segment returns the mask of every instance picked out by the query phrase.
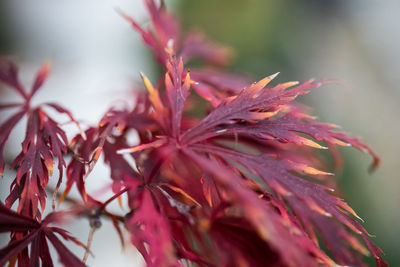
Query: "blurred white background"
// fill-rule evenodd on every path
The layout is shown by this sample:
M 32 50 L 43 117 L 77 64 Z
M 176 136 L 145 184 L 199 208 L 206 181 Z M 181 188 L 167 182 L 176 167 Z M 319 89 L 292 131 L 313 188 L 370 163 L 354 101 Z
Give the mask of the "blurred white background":
M 147 17 L 142 1 L 118 0 L 97 1 L 93 0 L 74 0 L 64 1 L 44 0 L 32 1 L 26 0 L 18 1 L 6 0 L 1 4 L 3 9 L 0 13 L 6 15 L 6 41 L 12 43 L 12 54 L 20 67 L 21 79 L 26 86 L 30 85 L 35 74 L 45 60 L 50 60 L 52 64 L 51 74 L 35 100 L 35 104 L 47 101 L 57 102 L 71 110 L 84 125 L 96 125 L 107 109 L 115 102 L 129 100 L 133 103 L 133 98 L 129 99 L 133 83 L 139 78 L 139 71 L 151 74 L 151 68 L 139 35 L 133 32 L 129 24 L 114 10 L 119 7 L 145 24 Z M 96 231 L 91 249 L 94 253 L 94 257 L 89 256 L 87 265 L 100 267 L 113 266 L 143 266 L 142 258 L 133 247 L 128 245 L 123 252 L 117 234 L 109 221 L 105 219 L 102 227 Z M 94 192 L 110 183 L 109 172 L 102 164 L 101 159 L 88 180 L 88 192 Z M 21 123 L 11 138 L 6 148 L 6 153 L 10 159 L 18 153 L 25 126 Z M 78 220 L 66 228 L 82 242 L 86 243 L 89 231 L 88 220 Z M 5 177 L 0 181 L 2 202 L 8 193 L 14 173 L 6 170 Z M 83 249 L 71 244 L 67 244 L 80 258 L 84 253 Z M 76 133 L 74 127 L 68 127 L 70 135 Z M 79 197 L 78 193 L 73 189 L 70 196 Z M 13 98 L 13 95 L 2 94 L 1 98 Z M 110 209 L 119 210 L 118 205 L 114 204 Z M 125 233 L 125 239 L 129 245 L 129 234 Z M 5 245 L 5 238 L 0 244 Z M 54 187 L 54 182 L 48 185 Z

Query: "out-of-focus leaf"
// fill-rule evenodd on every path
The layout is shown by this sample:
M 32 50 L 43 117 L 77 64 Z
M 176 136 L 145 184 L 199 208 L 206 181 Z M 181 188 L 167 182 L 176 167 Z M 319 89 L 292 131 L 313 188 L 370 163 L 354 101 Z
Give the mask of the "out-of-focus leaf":
M 59 212 L 54 212 L 49 214 L 41 223 L 31 218 L 19 214 L 7 208 L 2 204 L 0 202 L 0 225 L 1 232 L 11 232 L 13 238 L 6 247 L 0 249 L 0 265 L 4 265 L 30 246 L 31 250 L 31 254 L 24 253 L 20 256 L 24 261 L 29 262 L 29 266 L 39 266 L 41 261 L 42 266 L 53 266 L 53 262 L 47 244 L 47 239 L 51 242 L 56 249 L 59 257 L 59 261 L 65 266 L 86 266 L 85 264 L 66 248 L 64 244 L 56 237 L 54 233 L 60 234 L 64 239 L 73 241 L 82 246 L 82 244 L 62 229 L 49 226 L 49 224 L 61 221 L 65 213 Z

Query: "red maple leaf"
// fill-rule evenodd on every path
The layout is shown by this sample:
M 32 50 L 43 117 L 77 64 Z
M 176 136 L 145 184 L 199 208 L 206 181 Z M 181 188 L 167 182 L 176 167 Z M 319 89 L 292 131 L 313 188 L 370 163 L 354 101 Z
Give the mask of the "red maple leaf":
M 293 102 L 296 98 L 325 83 L 312 80 L 302 83 L 290 82 L 272 86 L 268 85 L 277 75 L 272 75 L 246 87 L 237 86 L 240 82 L 226 82 L 231 77 L 215 71 L 218 75 L 196 73 L 192 76 L 183 64 L 190 50 L 181 39 L 183 35 L 168 27 L 167 19 L 173 20 L 161 6 L 157 8 L 152 1 L 147 1 L 155 31 L 144 30 L 133 20 L 125 15 L 150 47 L 165 70 L 165 78 L 160 80 L 155 88 L 147 77 L 141 75 L 152 106 L 148 111 L 158 126 L 136 146 L 118 151 L 121 153 L 130 153 L 135 160 L 142 180 L 132 177 L 142 185 L 130 190 L 130 203 L 137 201 L 138 188 L 148 188 L 153 197 L 153 204 L 169 223 L 170 232 L 164 239 L 180 240 L 175 246 L 175 253 L 187 258 L 193 250 L 199 261 L 207 259 L 206 264 L 217 263 L 224 266 L 231 264 L 225 248 L 237 251 L 237 261 L 256 265 L 260 263 L 250 257 L 257 252 L 255 247 L 249 254 L 234 238 L 247 242 L 239 236 L 225 240 L 220 224 L 224 222 L 227 229 L 248 234 L 253 241 L 269 252 L 270 260 L 286 265 L 294 265 L 301 262 L 308 266 L 316 266 L 321 263 L 331 265 L 335 261 L 340 264 L 362 264 L 358 252 L 366 254 L 368 250 L 358 241 L 357 234 L 362 238 L 379 265 L 386 265 L 381 258 L 381 251 L 369 241 L 367 232 L 352 216 L 358 216 L 345 202 L 332 194 L 330 188 L 304 176 L 325 176 L 331 174 L 312 166 L 319 158 L 316 152 L 309 153 L 309 148 L 325 148 L 319 141 L 330 145 L 353 146 L 372 155 L 375 168 L 380 160 L 371 149 L 359 140 L 334 130 L 334 126 L 318 122 Z M 213 108 L 200 120 L 190 117 L 190 94 L 191 87 L 213 104 Z M 322 251 L 317 236 L 321 236 L 326 247 L 333 252 L 333 261 Z M 199 233 L 206 234 L 216 250 L 211 250 Z M 149 249 L 147 258 L 163 257 L 158 251 Z M 150 244 L 152 236 L 143 239 L 141 244 Z M 141 137 L 147 129 L 135 128 Z M 179 227 L 185 229 L 186 234 L 176 231 Z M 164 188 L 165 184 L 172 186 L 167 192 Z M 127 221 L 129 230 L 133 226 Z
M 66 214 L 63 212 L 55 212 L 51 213 L 40 222 L 26 216 L 17 213 L 7 208 L 0 202 L 0 233 L 10 232 L 12 237 L 8 245 L 0 250 L 0 265 L 3 266 L 9 261 L 15 262 L 17 259 L 19 266 L 39 266 L 41 261 L 41 266 L 54 266 L 49 250 L 48 241 L 52 244 L 58 254 L 60 263 L 66 266 L 85 266 L 63 243 L 57 236 L 58 235 L 67 241 L 71 241 L 80 246 L 85 247 L 83 244 L 73 237 L 66 231 L 60 228 L 49 225 L 61 222 Z M 30 247 L 30 254 L 28 252 Z
M 25 90 L 23 86 L 19 82 L 17 69 L 13 63 L 9 62 L 5 62 L 0 70 L 0 81 L 6 84 L 23 98 L 23 102 L 19 104 L 6 104 L 1 107 L 6 108 L 18 108 L 17 112 L 0 125 L 0 174 L 3 175 L 4 168 L 5 164 L 3 154 L 5 144 L 12 130 L 25 115 L 27 118 L 26 137 L 22 143 L 22 150 L 12 164 L 10 168 L 17 168 L 17 175 L 11 187 L 10 194 L 6 201 L 6 206 L 11 207 L 14 202 L 19 198 L 18 211 L 22 214 L 33 217 L 40 217 L 41 212 L 38 208 L 39 202 L 43 211 L 46 204 L 46 194 L 44 190 L 53 171 L 54 159 L 57 158 L 58 162 L 59 178 L 57 188 L 62 180 L 63 169 L 66 165 L 64 160 L 64 156 L 67 152 L 68 141 L 65 132 L 60 128 L 58 123 L 51 118 L 44 110 L 45 107 L 51 108 L 61 114 L 66 114 L 70 119 L 78 125 L 70 112 L 58 104 L 50 103 L 46 103 L 36 107 L 31 107 L 31 100 L 43 84 L 49 73 L 49 63 L 44 64 L 37 74 L 30 90 Z

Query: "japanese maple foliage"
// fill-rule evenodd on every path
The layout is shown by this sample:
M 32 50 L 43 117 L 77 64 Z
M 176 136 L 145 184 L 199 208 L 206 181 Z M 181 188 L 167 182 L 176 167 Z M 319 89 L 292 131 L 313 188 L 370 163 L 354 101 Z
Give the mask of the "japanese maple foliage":
M 351 207 L 334 193 L 334 180 L 318 149 L 331 148 L 336 155 L 335 146 L 352 146 L 373 156 L 372 168 L 379 166 L 379 158 L 370 147 L 359 140 L 335 129 L 335 125 L 318 122 L 305 107 L 295 102 L 296 98 L 330 81 L 316 81 L 275 83 L 276 73 L 252 84 L 246 76 L 226 72 L 225 67 L 231 59 L 231 49 L 209 41 L 200 31 L 182 33 L 177 19 L 165 9 L 163 2 L 145 0 L 153 26 L 145 28 L 125 13 L 120 12 L 141 36 L 159 64 L 163 73 L 159 80 L 151 82 L 144 74 L 140 74 L 145 88 L 136 92 L 134 109 L 114 107 L 107 111 L 97 126 L 89 127 L 69 140 L 59 123 L 46 113 L 46 107 L 66 115 L 80 127 L 70 112 L 59 104 L 47 103 L 32 108 L 31 100 L 46 79 L 49 69 L 47 64 L 39 71 L 30 90 L 26 90 L 19 81 L 17 69 L 11 62 L 5 62 L 0 70 L 0 81 L 20 95 L 22 103 L 0 103 L 0 110 L 15 109 L 14 113 L 0 124 L 0 170 L 3 175 L 5 163 L 3 155 L 4 146 L 12 130 L 23 117 L 27 118 L 26 133 L 20 153 L 10 166 L 17 172 L 4 205 L 0 205 L 0 232 L 10 232 L 10 243 L 0 251 L 0 266 L 8 262 L 21 266 L 53 266 L 47 242 L 54 246 L 63 266 L 84 266 L 86 257 L 82 261 L 70 252 L 56 235 L 84 246 L 63 229 L 48 224 L 62 222 L 66 212 L 55 211 L 42 220 L 42 213 L 47 204 L 46 188 L 56 161 L 58 169 L 58 182 L 54 194 L 55 198 L 66 166 L 66 188 L 59 198 L 59 202 L 67 198 L 72 203 L 70 215 L 89 218 L 91 229 L 99 228 L 102 218 L 110 218 L 124 243 L 120 225 L 129 232 L 131 244 L 139 250 L 148 266 L 183 266 L 191 262 L 201 266 L 332 266 L 338 265 L 363 266 L 363 255 L 373 255 L 378 266 L 387 266 L 381 257 L 382 251 L 370 241 L 368 232 L 360 225 L 358 217 Z M 114 196 L 104 201 L 96 198 L 85 190 L 85 184 L 101 155 L 109 169 Z M 127 195 L 129 211 L 122 217 L 105 210 L 108 204 L 123 195 Z M 75 184 L 81 196 L 81 200 L 68 198 L 68 193 Z M 130 146 L 128 140 L 133 131 L 138 135 L 138 144 Z M 193 59 L 201 62 L 202 67 L 189 68 Z M 10 209 L 18 201 L 14 212 Z

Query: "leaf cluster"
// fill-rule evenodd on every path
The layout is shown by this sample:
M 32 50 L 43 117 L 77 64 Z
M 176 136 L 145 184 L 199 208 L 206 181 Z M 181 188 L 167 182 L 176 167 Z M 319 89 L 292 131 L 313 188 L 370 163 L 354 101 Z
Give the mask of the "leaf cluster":
M 107 111 L 98 124 L 79 132 L 72 140 L 68 140 L 63 128 L 46 111 L 47 107 L 67 116 L 80 128 L 78 123 L 67 109 L 57 104 L 47 103 L 32 108 L 31 100 L 46 79 L 49 69 L 47 64 L 39 71 L 30 90 L 23 88 L 18 78 L 17 68 L 10 61 L 0 68 L 0 81 L 20 95 L 23 103 L 1 103 L 0 110 L 15 109 L 14 113 L 0 124 L 0 170 L 3 175 L 5 163 L 3 156 L 4 146 L 12 130 L 23 117 L 27 118 L 26 133 L 20 153 L 10 166 L 17 172 L 4 206 L 0 206 L 0 232 L 11 232 L 10 243 L 0 251 L 0 264 L 19 262 L 17 266 L 53 266 L 47 243 L 54 245 L 63 266 L 81 266 L 85 263 L 72 254 L 55 234 L 85 247 L 61 228 L 50 227 L 49 223 L 62 223 L 66 212 L 53 212 L 42 220 L 42 214 L 46 204 L 46 188 L 56 161 L 59 175 L 58 182 L 54 195 L 59 201 L 70 200 L 74 217 L 87 217 L 93 230 L 98 228 L 103 217 L 111 219 L 124 245 L 121 225 L 129 232 L 130 242 L 139 250 L 148 266 L 182 266 L 189 262 L 204 266 L 330 266 L 338 265 L 363 266 L 362 255 L 373 255 L 379 267 L 386 265 L 381 256 L 382 251 L 370 241 L 368 232 L 360 225 L 358 215 L 334 192 L 335 184 L 331 173 L 323 170 L 329 168 L 320 153 L 320 149 L 329 149 L 335 158 L 338 154 L 337 146 L 350 146 L 373 155 L 373 168 L 379 164 L 379 158 L 369 146 L 357 139 L 337 130 L 335 125 L 320 122 L 309 114 L 309 110 L 295 101 L 297 97 L 331 81 L 315 81 L 275 83 L 276 73 L 254 83 L 249 82 L 249 77 L 225 71 L 231 59 L 231 49 L 212 42 L 198 31 L 182 33 L 178 21 L 165 7 L 152 0 L 144 0 L 151 19 L 151 28 L 145 28 L 125 13 L 119 12 L 141 36 L 162 69 L 163 75 L 156 81 L 151 81 L 142 73 L 143 87 L 135 92 L 134 108 L 114 107 Z M 86 183 L 100 157 L 110 169 L 113 196 L 105 201 L 101 201 L 86 191 Z M 124 194 L 128 195 L 127 202 L 130 210 L 123 217 L 107 212 L 107 205 Z M 67 196 L 74 184 L 81 195 L 81 200 L 71 200 Z M 66 175 L 66 189 L 60 196 L 57 191 L 62 181 L 64 168 Z M 138 136 L 137 145 L 131 146 L 128 141 L 133 132 Z M 189 67 L 194 61 L 201 67 Z M 18 201 L 16 212 L 10 209 Z M 206 113 L 199 118 L 198 113 Z

